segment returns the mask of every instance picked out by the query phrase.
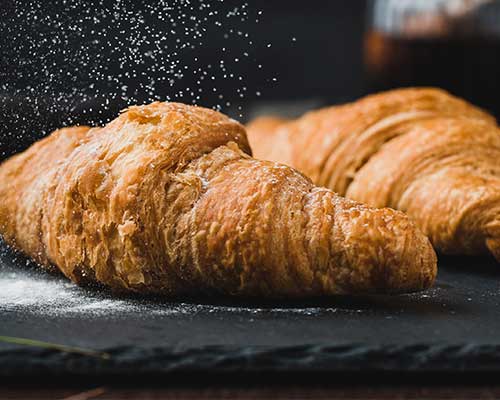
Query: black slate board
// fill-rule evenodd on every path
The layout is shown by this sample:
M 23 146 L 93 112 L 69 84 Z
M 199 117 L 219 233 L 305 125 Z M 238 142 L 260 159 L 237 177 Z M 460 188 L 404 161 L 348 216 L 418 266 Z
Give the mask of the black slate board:
M 449 258 L 442 261 L 437 285 L 427 292 L 407 295 L 325 299 L 306 302 L 271 304 L 215 299 L 208 301 L 168 302 L 157 299 L 119 298 L 98 291 L 78 288 L 62 278 L 49 275 L 36 269 L 22 257 L 9 251 L 0 242 L 0 335 L 28 338 L 101 351 L 109 353 L 109 359 L 4 343 L 0 343 L 0 376 L 47 375 L 81 375 L 162 374 L 171 372 L 214 371 L 228 372 L 265 371 L 383 371 L 500 372 L 500 268 L 492 259 Z

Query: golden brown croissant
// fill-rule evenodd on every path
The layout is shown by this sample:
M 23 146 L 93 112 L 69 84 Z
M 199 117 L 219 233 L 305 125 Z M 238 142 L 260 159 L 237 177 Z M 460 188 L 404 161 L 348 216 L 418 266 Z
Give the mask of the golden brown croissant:
M 436 258 L 429 241 L 403 213 L 388 209 L 373 209 L 340 197 L 329 190 L 316 187 L 306 178 L 292 168 L 251 158 L 244 128 L 236 122 L 212 110 L 172 103 L 154 103 L 147 106 L 132 107 L 104 128 L 76 128 L 60 130 L 0 166 L 0 231 L 8 243 L 26 253 L 45 266 L 54 265 L 68 277 L 78 283 L 98 282 L 114 289 L 169 295 L 212 293 L 249 296 L 313 296 L 346 293 L 397 292 L 420 290 L 431 286 L 436 274 Z
M 312 112 L 294 121 L 281 123 L 270 117 L 257 120 L 248 127 L 249 139 L 256 157 L 285 163 L 297 168 L 311 178 L 316 184 L 330 188 L 340 194 L 376 207 L 390 207 L 406 212 L 428 236 L 438 251 L 450 254 L 480 254 L 490 252 L 500 261 L 500 131 L 493 117 L 479 109 L 438 89 L 422 88 L 418 89 L 401 89 L 370 96 L 353 103 Z

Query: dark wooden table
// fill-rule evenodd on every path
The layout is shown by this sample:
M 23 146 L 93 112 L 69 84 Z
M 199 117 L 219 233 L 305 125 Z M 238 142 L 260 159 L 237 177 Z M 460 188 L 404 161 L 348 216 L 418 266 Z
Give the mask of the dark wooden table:
M 256 376 L 246 379 L 242 376 L 232 380 L 230 376 L 215 378 L 194 377 L 190 378 L 168 377 L 140 382 L 134 381 L 134 377 L 118 378 L 108 382 L 102 382 L 88 378 L 74 379 L 70 381 L 61 380 L 41 381 L 3 381 L 0 386 L 0 399 L 35 399 L 39 400 L 52 399 L 76 400 L 161 399 L 295 399 L 472 399 L 500 399 L 500 383 L 496 383 L 493 376 L 477 376 L 475 380 L 470 376 L 451 376 L 445 377 L 425 375 L 403 376 L 378 376 L 364 377 L 356 374 L 350 378 L 342 376 L 323 376 L 316 378 L 311 375 L 301 379 L 297 376 L 281 376 L 275 380 L 272 376 Z
M 94 387 L 90 385 L 88 387 L 76 388 L 53 388 L 49 387 L 31 388 L 10 388 L 0 390 L 0 398 L 7 400 L 14 399 L 35 399 L 39 400 L 52 399 L 77 400 L 101 400 L 136 399 L 154 400 L 159 399 L 269 399 L 277 400 L 284 399 L 431 399 L 495 399 L 500 398 L 500 386 L 482 387 L 449 386 L 441 387 L 393 387 L 389 386 L 373 387 L 324 387 L 320 386 L 304 387 L 299 386 L 277 387 L 229 388 L 170 388 L 166 387 L 156 388 L 151 388 L 104 386 Z

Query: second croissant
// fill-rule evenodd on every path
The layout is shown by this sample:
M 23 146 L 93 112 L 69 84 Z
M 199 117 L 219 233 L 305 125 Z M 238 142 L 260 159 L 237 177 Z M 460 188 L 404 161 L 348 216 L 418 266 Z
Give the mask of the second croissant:
M 376 207 L 390 207 L 406 212 L 428 236 L 436 249 L 445 254 L 491 254 L 500 262 L 500 131 L 494 118 L 485 112 L 439 89 L 427 88 L 397 90 L 370 96 L 350 104 L 328 108 L 309 113 L 295 121 L 285 121 L 274 118 L 260 118 L 248 126 L 250 142 L 257 157 L 282 162 L 297 168 L 310 177 L 316 184 L 330 188 L 340 194 Z

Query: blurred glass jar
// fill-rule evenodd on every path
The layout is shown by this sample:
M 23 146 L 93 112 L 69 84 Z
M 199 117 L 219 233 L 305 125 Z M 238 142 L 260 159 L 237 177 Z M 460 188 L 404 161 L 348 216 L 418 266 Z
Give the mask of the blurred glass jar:
M 369 20 L 365 36 L 364 55 L 369 91 L 376 91 L 405 86 L 439 86 L 489 110 L 500 117 L 500 0 L 371 0 L 370 5 Z

